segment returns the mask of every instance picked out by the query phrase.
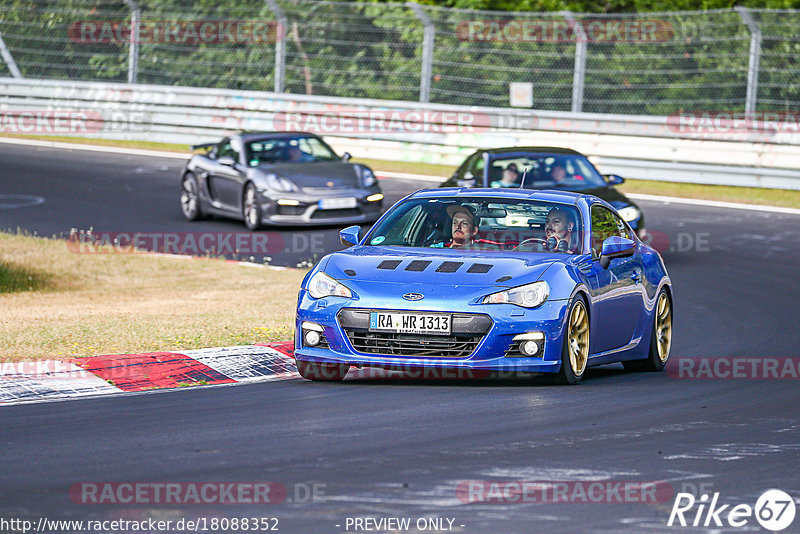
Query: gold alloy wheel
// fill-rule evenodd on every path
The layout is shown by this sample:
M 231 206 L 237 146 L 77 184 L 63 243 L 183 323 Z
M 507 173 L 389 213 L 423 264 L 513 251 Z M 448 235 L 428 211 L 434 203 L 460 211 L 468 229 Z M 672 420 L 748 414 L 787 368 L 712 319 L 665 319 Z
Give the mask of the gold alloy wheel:
M 588 316 L 583 302 L 579 300 L 572 309 L 569 321 L 569 329 L 568 336 L 570 364 L 573 373 L 576 377 L 580 377 L 583 373 L 587 364 L 589 349 L 589 327 Z
M 666 362 L 669 356 L 671 344 L 672 324 L 672 314 L 669 299 L 666 293 L 662 292 L 658 300 L 655 323 L 655 328 L 656 342 L 659 358 L 662 363 Z

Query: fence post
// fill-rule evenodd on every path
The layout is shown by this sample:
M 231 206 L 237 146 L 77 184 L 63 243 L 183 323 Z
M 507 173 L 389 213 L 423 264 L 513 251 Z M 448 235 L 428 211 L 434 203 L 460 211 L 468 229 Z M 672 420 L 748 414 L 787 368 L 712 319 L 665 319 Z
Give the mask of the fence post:
M 128 68 L 128 83 L 133 84 L 137 83 L 138 71 L 139 44 L 140 34 L 140 24 L 141 10 L 135 0 L 123 0 L 131 8 L 131 25 L 129 49 Z
M 757 103 L 758 82 L 761 50 L 762 34 L 758 24 L 752 16 L 749 9 L 741 6 L 736 6 L 735 9 L 747 27 L 751 35 L 749 56 L 748 75 L 745 106 L 745 114 L 749 116 L 755 112 Z
M 567 21 L 574 31 L 573 33 L 577 36 L 574 64 L 573 86 L 571 111 L 575 113 L 581 112 L 583 103 L 584 93 L 587 41 L 583 26 L 578 22 L 570 11 L 561 11 L 560 13 Z
M 2 34 L 0 34 L 0 54 L 5 61 L 8 67 L 10 72 L 14 78 L 22 78 L 21 73 L 18 68 L 10 52 L 7 48 L 2 38 Z
M 286 51 L 286 45 L 285 40 L 288 29 L 288 20 L 282 8 L 277 4 L 276 0 L 264 0 L 276 18 L 278 25 L 276 29 L 276 42 L 275 55 L 274 78 L 274 92 L 279 93 L 283 93 L 285 88 L 285 73 Z
M 420 5 L 414 2 L 407 2 L 406 5 L 413 11 L 415 15 L 424 26 L 422 56 L 420 80 L 420 92 L 419 101 L 422 103 L 428 103 L 430 99 L 432 68 L 435 40 L 435 27 L 430 18 L 424 11 Z

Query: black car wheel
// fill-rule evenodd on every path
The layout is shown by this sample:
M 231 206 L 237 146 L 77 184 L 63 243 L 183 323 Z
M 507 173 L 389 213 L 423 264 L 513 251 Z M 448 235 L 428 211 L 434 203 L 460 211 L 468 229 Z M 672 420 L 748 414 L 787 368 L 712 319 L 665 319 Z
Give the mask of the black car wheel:
M 666 290 L 662 288 L 657 298 L 648 357 L 644 359 L 626 361 L 622 364 L 628 371 L 662 371 L 665 367 L 670 354 L 672 334 L 672 310 L 671 301 Z
M 203 218 L 203 213 L 200 206 L 199 189 L 199 185 L 197 180 L 193 173 L 189 172 L 184 175 L 181 188 L 181 207 L 183 214 L 187 220 L 192 221 L 198 220 Z
M 243 196 L 242 206 L 244 221 L 247 228 L 254 231 L 259 229 L 261 226 L 261 218 L 262 216 L 260 204 L 257 197 L 257 192 L 255 186 L 250 182 L 246 187 Z
M 314 381 L 324 381 L 333 382 L 343 380 L 349 370 L 349 365 L 311 362 L 296 360 L 297 369 L 299 373 L 303 378 Z
M 562 353 L 561 369 L 557 376 L 557 382 L 566 385 L 577 385 L 581 380 L 587 367 L 589 352 L 589 317 L 586 305 L 581 297 L 576 296 L 572 302 L 567 316 Z

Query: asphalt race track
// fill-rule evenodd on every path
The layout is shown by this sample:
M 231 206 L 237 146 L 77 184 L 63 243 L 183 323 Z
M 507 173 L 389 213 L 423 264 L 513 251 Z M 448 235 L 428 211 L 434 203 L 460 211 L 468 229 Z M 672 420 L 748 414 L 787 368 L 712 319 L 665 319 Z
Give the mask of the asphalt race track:
M 777 379 L 690 379 L 674 373 L 634 374 L 614 365 L 591 369 L 579 387 L 550 387 L 539 379 L 447 380 L 359 379 L 332 385 L 295 380 L 262 384 L 196 388 L 112 397 L 0 407 L 0 517 L 67 519 L 276 517 L 280 532 L 332 533 L 357 531 L 348 518 L 438 518 L 451 518 L 453 533 L 594 532 L 688 532 L 702 529 L 666 525 L 677 493 L 718 494 L 718 505 L 751 505 L 770 487 L 800 496 L 800 376 Z M 675 285 L 675 317 L 672 359 L 791 358 L 797 370 L 800 257 L 800 216 L 652 202 L 640 202 Z M 178 204 L 179 161 L 173 160 L 5 145 L 0 145 L 0 195 L 30 195 L 45 198 L 42 204 L 0 210 L 0 228 L 25 228 L 48 236 L 90 226 L 110 231 L 243 231 L 241 223 L 215 220 L 194 224 L 183 221 Z M 288 492 L 284 502 L 265 505 L 76 505 L 69 489 L 82 482 L 270 482 L 281 484 Z M 665 482 L 671 489 L 667 497 L 644 503 L 610 497 L 593 503 L 574 495 L 566 502 L 540 502 L 530 495 L 521 502 L 473 502 L 459 490 L 468 481 L 509 482 L 535 481 L 556 486 L 581 482 Z M 423 184 L 398 180 L 382 181 L 391 202 Z M 319 230 L 326 246 L 339 242 L 334 228 Z M 726 510 L 716 532 L 739 532 L 744 529 L 728 526 Z M 279 263 L 290 264 L 300 255 L 289 250 Z M 759 524 L 751 516 L 746 530 L 759 531 Z M 785 533 L 800 531 L 799 517 Z M 685 518 L 693 522 L 697 506 Z

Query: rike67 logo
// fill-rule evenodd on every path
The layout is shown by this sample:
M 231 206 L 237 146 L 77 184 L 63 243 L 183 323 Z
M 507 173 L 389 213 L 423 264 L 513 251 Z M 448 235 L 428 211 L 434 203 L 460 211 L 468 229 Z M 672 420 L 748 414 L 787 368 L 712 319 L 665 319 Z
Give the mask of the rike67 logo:
M 744 503 L 734 505 L 726 504 L 722 505 L 718 504 L 720 493 L 715 491 L 709 502 L 709 494 L 704 494 L 698 499 L 690 493 L 678 493 L 675 500 L 667 525 L 671 526 L 694 527 L 721 527 L 726 526 L 739 528 L 750 526 L 753 518 L 765 529 L 774 532 L 782 531 L 791 525 L 795 518 L 796 508 L 793 498 L 783 490 L 771 489 L 762 494 L 757 500 L 754 506 Z

